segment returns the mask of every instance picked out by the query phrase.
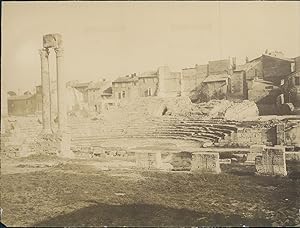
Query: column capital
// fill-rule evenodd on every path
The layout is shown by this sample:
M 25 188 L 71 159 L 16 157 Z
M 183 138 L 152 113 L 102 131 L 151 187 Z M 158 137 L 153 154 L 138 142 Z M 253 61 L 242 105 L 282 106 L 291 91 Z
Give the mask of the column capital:
M 62 57 L 64 53 L 64 49 L 62 48 L 55 48 L 54 51 L 55 49 L 56 57 Z
M 50 52 L 48 48 L 42 48 L 44 49 L 39 49 L 39 53 L 41 57 L 47 58 L 48 57 Z

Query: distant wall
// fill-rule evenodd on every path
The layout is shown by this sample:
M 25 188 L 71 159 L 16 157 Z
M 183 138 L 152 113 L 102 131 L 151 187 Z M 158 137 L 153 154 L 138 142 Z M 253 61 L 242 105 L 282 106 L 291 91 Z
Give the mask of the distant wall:
M 170 72 L 170 71 L 169 67 L 165 66 L 161 67 L 160 66 L 158 72 L 159 76 L 159 85 L 158 96 L 163 97 L 176 97 L 181 95 L 181 72 Z
M 247 97 L 247 89 L 246 76 L 244 71 L 239 71 L 237 72 L 233 72 L 233 74 L 231 77 L 231 92 L 230 96 L 231 98 L 242 99 L 246 99 Z
M 192 90 L 194 90 L 197 86 L 201 84 L 203 80 L 207 77 L 208 73 L 208 65 L 197 65 L 193 68 L 187 68 L 182 70 L 181 81 L 181 95 L 184 96 L 188 96 Z

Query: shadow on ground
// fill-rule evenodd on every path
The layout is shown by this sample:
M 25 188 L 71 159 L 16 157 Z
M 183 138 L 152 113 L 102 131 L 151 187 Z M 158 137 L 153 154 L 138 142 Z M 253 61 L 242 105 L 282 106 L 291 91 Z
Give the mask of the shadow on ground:
M 245 224 L 247 226 L 269 226 L 271 225 L 269 221 L 264 219 L 254 218 L 251 219 L 233 215 L 226 216 L 222 214 L 214 213 L 204 213 L 193 211 L 186 209 L 179 209 L 169 208 L 158 205 L 139 204 L 119 205 L 112 205 L 97 203 L 96 204 L 80 209 L 68 214 L 62 215 L 34 224 L 33 226 L 176 226 L 215 225 L 240 226 Z

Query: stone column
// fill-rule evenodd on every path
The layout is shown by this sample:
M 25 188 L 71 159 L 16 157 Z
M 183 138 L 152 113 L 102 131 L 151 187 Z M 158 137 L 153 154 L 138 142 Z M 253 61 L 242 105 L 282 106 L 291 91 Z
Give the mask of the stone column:
M 44 48 L 40 50 L 41 64 L 41 74 L 42 94 L 42 113 L 43 127 L 43 131 L 42 133 L 46 134 L 50 134 L 52 133 L 51 122 L 51 106 L 50 87 L 50 83 L 49 66 L 49 62 L 48 58 L 49 54 L 49 50 L 50 49 Z
M 63 70 L 63 48 L 59 47 L 60 48 L 55 48 L 56 55 L 56 59 L 57 79 L 57 102 L 58 122 L 58 130 L 61 132 L 65 131 L 67 119 L 66 104 L 66 92 L 65 94 L 66 89 L 65 80 Z

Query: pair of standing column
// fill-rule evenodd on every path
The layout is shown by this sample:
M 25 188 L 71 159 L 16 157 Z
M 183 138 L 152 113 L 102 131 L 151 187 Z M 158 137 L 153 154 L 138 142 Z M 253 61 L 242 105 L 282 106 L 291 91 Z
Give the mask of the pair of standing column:
M 42 94 L 42 110 L 43 134 L 49 134 L 53 133 L 51 113 L 51 96 L 50 85 L 49 62 L 49 55 L 50 53 L 49 48 L 44 48 L 40 50 L 41 64 L 41 72 Z M 58 131 L 63 132 L 66 127 L 67 116 L 65 102 L 65 84 L 63 74 L 63 49 L 60 47 L 54 49 L 56 54 L 56 64 L 57 82 L 56 80 L 57 86 L 57 105 L 58 127 Z

